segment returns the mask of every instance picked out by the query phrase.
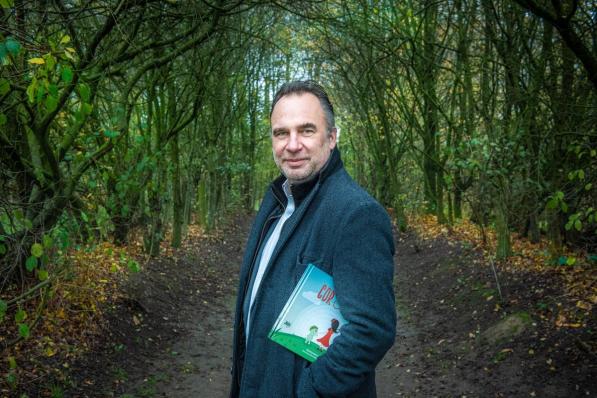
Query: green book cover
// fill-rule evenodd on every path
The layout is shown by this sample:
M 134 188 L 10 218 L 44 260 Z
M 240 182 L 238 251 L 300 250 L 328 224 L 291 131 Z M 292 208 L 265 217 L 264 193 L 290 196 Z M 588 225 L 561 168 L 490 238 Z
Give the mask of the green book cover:
M 311 362 L 312 362 L 325 353 L 334 340 L 341 334 L 342 328 L 347 322 L 342 315 L 336 299 L 336 294 L 332 277 L 312 264 L 309 264 L 283 309 L 269 334 L 270 339 Z

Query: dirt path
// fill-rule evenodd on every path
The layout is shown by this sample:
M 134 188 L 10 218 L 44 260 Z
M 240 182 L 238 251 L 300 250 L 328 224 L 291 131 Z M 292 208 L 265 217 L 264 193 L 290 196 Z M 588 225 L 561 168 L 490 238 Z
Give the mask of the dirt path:
M 397 244 L 395 290 L 399 317 L 396 343 L 378 368 L 379 397 L 570 397 L 595 395 L 596 362 L 593 355 L 579 347 L 579 342 L 595 340 L 590 329 L 584 332 L 553 328 L 553 319 L 537 317 L 537 305 L 563 295 L 562 290 L 549 275 L 497 272 L 503 300 L 499 298 L 495 277 L 489 264 L 484 263 L 477 252 L 444 239 L 422 242 L 412 235 L 401 236 Z
M 125 286 L 127 299 L 119 302 L 111 312 L 109 325 L 97 349 L 73 367 L 73 386 L 65 395 L 69 397 L 224 397 L 228 394 L 234 302 L 238 279 L 238 269 L 250 223 L 250 217 L 241 216 L 213 237 L 190 240 L 171 257 L 151 262 Z
M 420 243 L 414 236 L 402 236 L 397 243 L 395 287 L 399 319 L 396 343 L 379 366 L 377 380 L 379 397 L 467 397 L 482 396 L 509 397 L 513 396 L 564 397 L 595 395 L 595 360 L 577 344 L 592 337 L 586 334 L 575 335 L 566 330 L 554 330 L 546 320 L 534 319 L 532 310 L 545 295 L 558 296 L 560 287 L 550 285 L 550 280 L 528 280 L 532 276 L 500 274 L 500 280 L 504 299 L 498 307 L 498 294 L 490 268 L 480 262 L 475 252 L 441 239 Z M 128 299 L 119 303 L 113 310 L 109 327 L 100 346 L 73 368 L 73 386 L 64 396 L 91 397 L 226 397 L 228 392 L 234 298 L 238 269 L 250 221 L 248 217 L 240 217 L 216 237 L 194 240 L 178 252 L 174 258 L 152 262 L 126 286 Z M 525 314 L 523 323 L 501 335 L 499 325 L 511 314 Z M 529 287 L 542 285 L 544 289 L 535 294 Z

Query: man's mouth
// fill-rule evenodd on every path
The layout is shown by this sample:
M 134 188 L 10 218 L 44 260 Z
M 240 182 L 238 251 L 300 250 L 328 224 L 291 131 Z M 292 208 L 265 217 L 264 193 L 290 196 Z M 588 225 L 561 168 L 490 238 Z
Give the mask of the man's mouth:
M 285 162 L 291 166 L 294 166 L 302 164 L 302 163 L 308 159 L 304 158 L 300 158 L 298 159 L 286 159 Z

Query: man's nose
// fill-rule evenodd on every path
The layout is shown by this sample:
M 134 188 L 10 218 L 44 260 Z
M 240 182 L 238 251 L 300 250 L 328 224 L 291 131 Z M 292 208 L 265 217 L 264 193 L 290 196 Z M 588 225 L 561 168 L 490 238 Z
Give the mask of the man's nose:
M 289 138 L 286 148 L 288 151 L 295 152 L 300 150 L 301 146 L 299 134 L 296 132 L 291 132 Z

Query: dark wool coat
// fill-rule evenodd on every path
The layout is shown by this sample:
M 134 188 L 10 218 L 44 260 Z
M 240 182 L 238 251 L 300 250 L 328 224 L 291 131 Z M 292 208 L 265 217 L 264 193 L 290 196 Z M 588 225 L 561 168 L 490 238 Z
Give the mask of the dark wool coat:
M 334 149 L 326 166 L 311 184 L 304 198 L 293 191 L 293 196 L 302 199 L 291 217 L 286 221 L 255 299 L 250 337 L 246 346 L 242 308 L 251 274 L 256 266 L 255 261 L 263 239 L 271 225 L 277 221 L 287 203 L 281 187 L 283 176 L 273 182 L 265 197 L 255 220 L 248 240 L 241 271 L 234 327 L 234 344 L 231 397 L 250 398 L 271 397 L 278 398 L 353 397 L 364 398 L 376 396 L 374 368 L 394 342 L 396 318 L 393 290 L 393 261 L 394 247 L 390 220 L 384 208 L 354 182 L 344 169 L 338 149 Z M 269 339 L 268 334 L 298 281 L 310 262 L 333 276 L 337 300 L 343 315 L 348 322 L 325 354 L 312 364 Z

